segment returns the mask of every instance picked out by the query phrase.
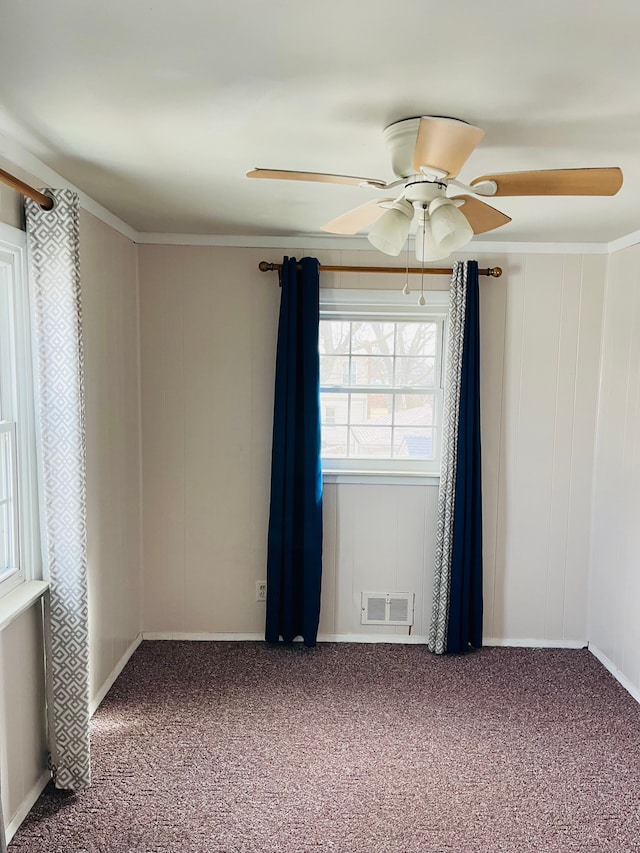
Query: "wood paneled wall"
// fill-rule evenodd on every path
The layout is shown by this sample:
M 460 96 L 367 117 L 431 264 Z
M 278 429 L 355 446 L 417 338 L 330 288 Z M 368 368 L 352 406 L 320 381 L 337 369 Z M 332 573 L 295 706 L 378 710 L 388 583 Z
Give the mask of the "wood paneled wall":
M 496 639 L 585 642 L 590 509 L 598 382 L 602 296 L 606 258 L 599 256 L 528 255 L 505 263 L 508 274 L 498 287 L 484 288 L 481 305 L 482 339 L 482 375 L 483 483 L 485 503 L 485 636 Z
M 81 246 L 80 253 L 85 359 L 85 397 L 87 464 L 87 523 L 90 642 L 90 695 L 94 708 L 118 663 L 139 634 L 141 621 L 141 472 L 139 374 L 139 330 L 136 245 L 83 210 L 81 214 Z
M 0 770 L 2 774 L 2 800 L 5 825 L 24 818 L 26 812 L 48 778 L 44 668 L 44 650 L 41 603 L 39 602 L 19 616 L 0 632 Z
M 599 410 L 593 515 L 589 637 L 595 651 L 611 665 L 628 688 L 640 699 L 640 622 L 638 615 L 640 596 L 640 354 L 640 246 L 636 245 L 610 256 L 606 289 L 601 384 Z
M 258 259 L 280 260 L 282 253 L 212 247 L 140 246 L 144 519 L 144 631 L 162 634 L 259 633 L 263 630 L 264 606 L 255 601 L 255 581 L 264 578 L 272 417 L 273 369 L 279 295 L 276 281 L 257 271 Z M 490 259 L 504 268 L 503 278 L 481 280 L 483 465 L 485 524 L 485 635 L 493 642 L 585 643 L 589 521 L 605 258 L 601 256 L 512 255 Z M 407 629 L 360 626 L 360 591 L 415 591 L 417 616 L 414 634 L 423 635 L 428 628 L 437 488 L 430 486 L 331 484 L 326 486 L 322 634 L 343 636 L 405 634 Z M 323 276 L 323 287 L 402 287 L 399 277 L 344 274 Z M 375 252 L 317 252 L 323 263 L 378 263 Z M 447 287 L 446 279 L 428 278 L 430 288 Z

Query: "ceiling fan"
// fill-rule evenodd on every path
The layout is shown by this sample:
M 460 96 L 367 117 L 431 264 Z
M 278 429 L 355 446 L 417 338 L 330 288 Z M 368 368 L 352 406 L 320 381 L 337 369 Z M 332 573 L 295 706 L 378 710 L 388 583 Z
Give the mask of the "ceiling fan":
M 350 235 L 370 227 L 368 239 L 374 247 L 389 255 L 398 255 L 407 240 L 412 224 L 416 221 L 416 256 L 419 261 L 433 261 L 443 259 L 469 242 L 473 236 L 493 230 L 511 221 L 510 217 L 476 197 L 517 196 L 608 196 L 616 194 L 622 185 L 623 176 L 619 168 L 585 168 L 499 173 L 477 177 L 468 185 L 457 180 L 458 173 L 484 136 L 483 130 L 459 119 L 435 116 L 424 116 L 400 120 L 384 128 L 383 137 L 391 156 L 391 166 L 397 179 L 389 182 L 379 179 L 320 173 L 255 168 L 246 174 L 252 178 L 289 180 L 344 184 L 383 190 L 403 187 L 398 197 L 369 201 L 328 222 L 321 229 L 330 233 Z

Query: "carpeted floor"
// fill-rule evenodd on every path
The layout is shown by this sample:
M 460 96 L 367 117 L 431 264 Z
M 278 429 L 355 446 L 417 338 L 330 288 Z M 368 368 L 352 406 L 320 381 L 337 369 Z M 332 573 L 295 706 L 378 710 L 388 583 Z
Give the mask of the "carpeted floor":
M 489 649 L 464 657 L 434 657 L 418 646 L 323 644 L 314 649 L 269 647 L 258 643 L 145 642 L 140 646 L 96 714 L 92 723 L 93 788 L 77 796 L 47 789 L 9 846 L 10 853 L 310 853 L 317 850 L 344 853 L 595 853 L 640 851 L 640 707 L 587 651 Z

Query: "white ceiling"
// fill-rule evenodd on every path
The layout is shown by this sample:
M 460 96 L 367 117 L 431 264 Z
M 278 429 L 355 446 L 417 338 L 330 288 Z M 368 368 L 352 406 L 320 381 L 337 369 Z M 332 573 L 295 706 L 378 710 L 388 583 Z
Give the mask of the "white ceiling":
M 495 205 L 513 218 L 513 222 L 483 237 L 491 241 L 610 241 L 640 228 L 640 5 L 636 0 L 539 0 L 525 4 L 517 0 L 273 0 L 269 3 L 258 0 L 111 0 L 102 4 L 80 0 L 0 0 L 0 130 L 138 231 L 192 234 L 297 236 L 316 234 L 327 220 L 378 195 L 375 190 L 333 185 L 249 180 L 244 173 L 252 167 L 308 170 L 393 179 L 381 133 L 386 124 L 409 116 L 451 115 L 482 127 L 487 135 L 459 175 L 464 182 L 487 172 L 617 165 L 624 171 L 624 188 L 613 198 L 498 199 Z

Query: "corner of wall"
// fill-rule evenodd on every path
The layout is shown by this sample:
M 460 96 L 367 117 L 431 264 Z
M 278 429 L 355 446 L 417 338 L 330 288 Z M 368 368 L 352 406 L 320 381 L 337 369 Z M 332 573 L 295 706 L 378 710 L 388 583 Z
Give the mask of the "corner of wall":
M 143 501 L 142 432 L 142 382 L 141 359 L 141 319 L 140 296 L 140 244 L 134 242 L 136 305 L 136 342 L 137 362 L 136 366 L 138 397 L 138 483 L 140 514 L 140 520 L 138 534 L 138 630 L 140 635 L 143 628 L 144 573 L 144 548 L 143 523 L 144 505 Z
M 595 438 L 591 477 L 592 481 L 591 500 L 589 519 L 589 556 L 587 572 L 587 613 L 586 624 L 588 641 L 592 639 L 592 597 L 594 568 L 593 563 L 595 516 L 595 510 L 597 486 L 598 460 L 600 452 L 601 436 L 601 406 L 603 379 L 603 364 L 604 354 L 606 317 L 608 297 L 610 268 L 610 256 L 606 255 L 603 274 L 603 302 L 600 327 L 600 342 L 598 360 L 598 379 L 596 409 Z

